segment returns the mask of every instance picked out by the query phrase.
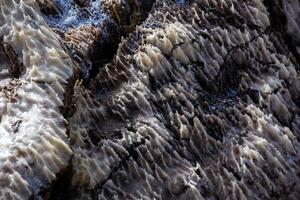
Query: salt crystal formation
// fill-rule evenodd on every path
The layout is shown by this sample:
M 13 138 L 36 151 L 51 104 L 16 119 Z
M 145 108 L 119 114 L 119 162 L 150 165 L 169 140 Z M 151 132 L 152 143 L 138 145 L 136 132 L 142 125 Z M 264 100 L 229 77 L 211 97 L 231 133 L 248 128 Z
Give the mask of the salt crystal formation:
M 156 1 L 142 25 L 135 26 L 139 22 L 123 21 L 125 14 L 130 19 L 140 13 L 147 13 L 147 0 L 127 1 L 104 0 L 94 8 L 100 10 L 91 15 L 106 15 L 107 21 L 100 24 L 82 24 L 66 28 L 52 26 L 48 16 L 60 12 L 55 0 L 19 0 L 0 0 L 0 64 L 1 89 L 0 106 L 1 115 L 0 130 L 0 199 L 218 199 L 300 199 L 300 134 L 299 17 L 300 4 L 296 1 L 278 0 L 272 2 L 257 0 L 216 0 Z M 130 30 L 125 28 L 132 25 L 132 33 L 122 40 L 112 61 L 102 67 L 93 60 L 102 56 L 104 51 L 95 50 L 104 47 L 103 38 L 113 39 Z M 78 1 L 72 6 L 90 9 L 92 0 Z
M 0 199 L 27 199 L 37 194 L 44 188 L 55 180 L 58 173 L 68 165 L 72 152 L 66 132 L 66 120 L 59 109 L 64 105 L 64 95 L 66 87 L 73 74 L 73 66 L 72 61 L 62 46 L 58 38 L 49 28 L 37 11 L 34 5 L 29 1 L 14 1 L 0 0 L 0 6 L 1 10 L 0 19 L 1 57 L 1 78 L 0 109 L 1 117 L 0 128 L 1 132 L 0 141 Z

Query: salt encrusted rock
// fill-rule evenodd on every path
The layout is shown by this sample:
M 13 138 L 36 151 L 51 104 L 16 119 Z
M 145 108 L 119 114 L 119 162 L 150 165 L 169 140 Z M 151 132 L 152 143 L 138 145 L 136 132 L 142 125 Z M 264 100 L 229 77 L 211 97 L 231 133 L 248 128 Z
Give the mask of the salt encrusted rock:
M 54 181 L 61 170 L 67 167 L 73 151 L 69 148 L 66 130 L 66 122 L 60 110 L 64 105 L 65 88 L 69 80 L 73 75 L 73 65 L 71 59 L 62 47 L 60 40 L 48 27 L 32 2 L 28 1 L 0 0 L 0 12 L 0 38 L 3 38 L 1 44 L 4 48 L 1 58 L 7 59 L 5 66 L 1 61 L 1 72 L 8 72 L 8 76 L 1 77 L 0 106 L 0 113 L 1 117 L 0 128 L 0 199 L 27 199 L 38 194 L 41 190 L 45 189 Z
M 75 153 L 72 161 L 73 171 L 71 191 L 79 191 L 75 196 L 79 198 L 118 199 L 281 199 L 299 199 L 299 193 L 299 127 L 299 91 L 296 86 L 299 82 L 298 66 L 295 55 L 283 41 L 283 37 L 270 27 L 270 13 L 262 1 L 209 1 L 195 0 L 183 5 L 170 2 L 156 3 L 155 8 L 146 21 L 121 44 L 114 60 L 103 68 L 92 83 L 91 92 L 79 84 L 75 88 L 77 108 L 70 120 L 70 133 L 71 145 Z M 78 190 L 77 185 L 88 190 Z
M 107 10 L 116 22 L 128 33 L 134 30 L 135 26 L 141 23 L 143 19 L 147 16 L 147 13 L 151 10 L 152 6 L 155 1 L 153 0 L 143 1 L 145 0 L 103 0 L 102 4 L 105 10 Z
M 299 1 L 283 0 L 282 2 L 284 10 L 285 16 L 286 14 L 287 26 L 287 32 L 291 37 L 292 42 L 294 42 L 294 44 L 293 44 L 296 48 L 298 54 L 300 57 L 300 48 L 299 50 L 300 42 L 299 32 L 300 16 L 300 3 Z
M 0 143 L 0 198 L 27 199 L 31 197 L 35 198 L 42 189 L 52 198 L 59 199 L 299 199 L 300 146 L 299 142 L 300 126 L 300 83 L 297 47 L 297 16 L 298 3 L 287 0 L 274 2 L 278 15 L 267 1 L 211 0 L 168 1 L 156 2 L 148 18 L 127 38 L 122 41 L 112 62 L 104 66 L 87 87 L 78 80 L 74 87 L 74 95 L 64 88 L 73 84 L 70 80 L 75 74 L 70 57 L 79 65 L 90 59 L 94 44 L 97 48 L 101 29 L 94 26 L 76 27 L 56 36 L 51 32 L 35 9 L 34 5 L 27 5 L 22 1 L 0 1 L 1 17 L 0 36 L 1 40 L 0 93 L 1 130 Z M 110 10 L 121 26 L 135 24 L 129 16 L 140 16 L 140 9 L 147 1 L 104 1 L 103 5 Z M 68 45 L 68 51 L 63 48 L 58 36 Z M 295 43 L 289 43 L 287 37 L 294 37 Z M 75 107 L 68 105 L 63 101 L 74 102 Z M 62 177 L 54 182 L 60 172 Z M 61 111 L 68 114 L 63 117 Z M 50 184 L 52 189 L 47 190 Z
M 99 0 L 66 0 L 68 1 L 58 0 L 55 5 L 57 10 L 61 11 L 56 14 L 52 14 L 43 9 L 43 5 L 38 4 L 41 11 L 44 17 L 55 33 L 57 33 L 69 50 L 69 53 L 72 59 L 76 62 L 78 69 L 81 73 L 81 78 L 88 82 L 93 73 L 97 73 L 99 68 L 105 63 L 112 59 L 113 55 L 117 48 L 121 38 L 120 31 L 120 27 L 111 17 L 107 17 L 103 11 Z M 101 55 L 100 59 L 98 55 Z
M 107 59 L 113 54 L 112 51 L 118 47 L 118 43 L 120 40 L 120 31 L 118 26 L 111 20 L 106 20 L 100 27 L 90 26 L 82 26 L 78 28 L 70 29 L 69 28 L 67 32 L 63 32 L 56 29 L 55 30 L 61 37 L 65 45 L 70 49 L 70 53 L 73 60 L 78 63 L 79 69 L 81 73 L 84 80 L 88 80 L 94 71 L 99 71 L 96 69 L 101 66 L 102 62 L 107 62 Z M 102 54 L 101 58 L 98 57 Z

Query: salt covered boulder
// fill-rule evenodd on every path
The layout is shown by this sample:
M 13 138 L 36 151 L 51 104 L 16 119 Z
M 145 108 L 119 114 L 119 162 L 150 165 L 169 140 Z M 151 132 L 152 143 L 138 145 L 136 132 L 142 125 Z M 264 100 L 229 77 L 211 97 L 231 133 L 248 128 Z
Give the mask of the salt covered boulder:
M 35 1 L 0 1 L 1 12 L 0 19 L 0 110 L 1 114 L 0 129 L 0 199 L 27 199 L 31 198 L 70 199 L 299 199 L 300 145 L 300 91 L 298 29 L 298 3 L 290 0 L 263 1 L 219 0 L 157 1 L 147 9 L 141 9 L 147 1 L 124 1 L 106 0 L 95 10 L 93 5 L 99 1 L 89 1 L 88 6 L 79 6 L 70 0 L 58 5 L 64 9 L 69 8 L 72 12 L 60 13 L 54 17 L 43 12 Z M 120 29 L 133 25 L 127 32 L 117 31 L 117 36 L 124 35 L 112 59 L 106 64 L 97 65 L 97 70 L 85 70 L 84 63 L 92 62 L 96 59 L 103 59 L 107 46 L 99 51 L 94 51 L 103 45 L 103 30 L 113 31 L 104 23 L 108 18 Z M 91 15 L 78 16 L 86 11 L 90 11 Z M 101 10 L 108 12 L 103 19 Z M 136 23 L 133 19 L 144 14 Z M 94 74 L 83 77 L 86 71 Z M 65 21 L 67 15 L 71 21 Z

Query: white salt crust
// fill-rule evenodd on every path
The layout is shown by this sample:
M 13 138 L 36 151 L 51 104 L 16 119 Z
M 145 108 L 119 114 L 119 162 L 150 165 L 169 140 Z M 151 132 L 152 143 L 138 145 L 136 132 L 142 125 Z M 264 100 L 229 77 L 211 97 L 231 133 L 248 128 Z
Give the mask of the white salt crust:
M 66 130 L 66 121 L 60 112 L 60 108 L 63 104 L 65 88 L 66 84 L 73 74 L 72 63 L 67 53 L 64 51 L 58 38 L 48 27 L 36 8 L 33 1 L 13 0 L 0 0 L 0 37 L 3 37 L 3 43 L 9 45 L 17 55 L 24 68 L 21 75 L 13 80 L 8 77 L 5 77 L 9 80 L 2 83 L 0 88 L 8 88 L 14 92 L 13 99 L 7 97 L 5 89 L 1 89 L 0 102 L 0 111 L 1 115 L 0 130 L 0 199 L 29 199 L 30 196 L 38 194 L 42 189 L 47 187 L 56 177 L 59 172 L 67 166 L 72 152 L 68 145 Z M 11 67 L 8 63 L 1 71 Z M 9 87 L 13 82 L 19 82 Z

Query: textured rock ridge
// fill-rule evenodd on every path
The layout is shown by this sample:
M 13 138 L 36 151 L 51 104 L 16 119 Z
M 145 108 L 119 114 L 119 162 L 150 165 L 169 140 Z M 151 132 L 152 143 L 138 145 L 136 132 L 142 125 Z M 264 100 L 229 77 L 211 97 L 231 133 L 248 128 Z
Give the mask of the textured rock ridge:
M 1 132 L 0 143 L 0 199 L 29 199 L 29 197 L 37 194 L 48 186 L 67 165 L 72 154 L 69 144 L 66 132 L 66 121 L 59 109 L 64 106 L 64 97 L 65 89 L 69 79 L 73 77 L 73 65 L 70 58 L 63 48 L 59 39 L 47 26 L 36 7 L 31 1 L 26 1 L 0 0 L 0 16 L 1 60 L 1 80 L 0 109 L 1 117 L 0 128 Z
M 259 0 L 218 0 L 158 1 L 151 5 L 146 1 L 114 0 L 94 1 L 69 0 L 61 6 L 52 0 L 22 1 L 0 1 L 0 66 L 1 88 L 0 107 L 1 115 L 0 130 L 0 199 L 26 199 L 31 198 L 60 199 L 299 199 L 300 145 L 300 96 L 298 18 L 299 2 L 287 0 L 275 0 L 272 8 L 271 2 Z M 132 32 L 122 40 L 112 61 L 103 66 L 95 65 L 90 69 L 91 63 L 103 58 L 105 50 L 96 50 L 104 46 L 109 48 L 109 39 L 122 35 L 124 31 Z M 56 18 L 63 26 L 53 27 L 51 15 L 65 16 L 60 12 L 64 5 L 74 10 L 81 8 L 78 12 L 66 13 L 73 19 L 86 8 L 98 10 L 82 20 L 74 22 L 72 27 L 62 18 Z M 102 24 L 90 23 L 104 13 L 97 13 L 103 10 L 108 11 L 106 20 Z M 77 70 L 81 80 L 73 81 L 77 78 Z
M 170 2 L 156 3 L 154 10 L 143 24 L 121 44 L 114 60 L 102 69 L 92 83 L 90 92 L 82 87 L 76 88 L 77 109 L 70 121 L 70 141 L 75 153 L 73 158 L 74 174 L 72 180 L 73 186 L 83 182 L 81 193 L 80 198 L 103 199 L 273 199 L 299 199 L 299 188 L 299 105 L 299 67 L 294 54 L 285 43 L 283 38 L 271 24 L 271 15 L 262 1 L 191 1 L 183 5 Z

